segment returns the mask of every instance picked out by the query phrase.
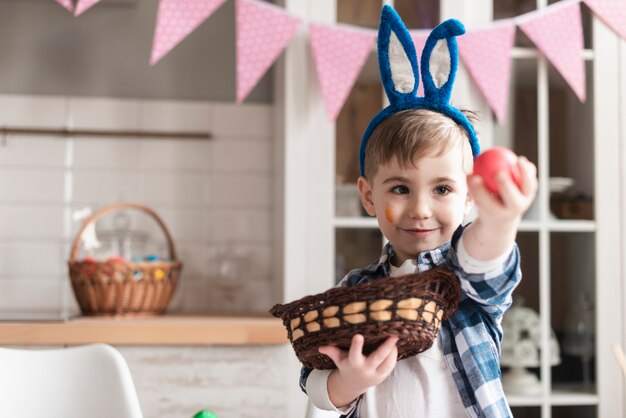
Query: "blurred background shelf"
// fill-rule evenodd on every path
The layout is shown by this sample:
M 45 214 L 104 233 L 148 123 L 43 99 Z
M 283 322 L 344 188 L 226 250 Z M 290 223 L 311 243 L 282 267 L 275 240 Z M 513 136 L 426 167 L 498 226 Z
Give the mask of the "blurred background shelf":
M 164 315 L 147 317 L 79 317 L 65 321 L 52 321 L 20 322 L 14 321 L 0 322 L 0 345 L 71 345 L 95 343 L 106 343 L 116 345 L 157 345 L 161 346 L 180 345 L 265 345 L 288 344 L 286 333 L 280 320 L 268 317 L 184 316 Z

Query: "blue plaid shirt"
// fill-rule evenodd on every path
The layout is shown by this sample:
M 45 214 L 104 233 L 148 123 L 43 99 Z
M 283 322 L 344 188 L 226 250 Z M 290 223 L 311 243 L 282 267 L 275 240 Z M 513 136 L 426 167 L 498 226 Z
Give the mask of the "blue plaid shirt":
M 521 279 L 520 257 L 517 245 L 500 268 L 485 274 L 468 274 L 460 268 L 456 255 L 456 245 L 465 227 L 460 226 L 456 231 L 451 241 L 433 250 L 420 253 L 417 260 L 419 271 L 425 271 L 444 263 L 456 273 L 461 285 L 461 298 L 457 309 L 450 318 L 442 322 L 439 334 L 446 363 L 452 374 L 469 417 L 513 417 L 502 388 L 499 361 L 502 336 L 501 320 L 504 313 L 512 304 L 512 292 Z M 353 270 L 342 279 L 339 286 L 351 286 L 389 276 L 389 262 L 394 251 L 388 243 L 378 261 L 362 269 Z M 302 368 L 300 386 L 305 391 L 307 379 L 312 369 Z M 345 418 L 359 418 L 359 407 L 361 397 L 357 401 L 357 405 Z

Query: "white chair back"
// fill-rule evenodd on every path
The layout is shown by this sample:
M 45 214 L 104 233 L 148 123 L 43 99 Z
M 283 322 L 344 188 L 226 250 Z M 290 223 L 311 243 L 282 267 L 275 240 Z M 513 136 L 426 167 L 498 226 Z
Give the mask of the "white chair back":
M 0 417 L 22 418 L 31 417 L 62 418 L 142 418 L 142 414 L 131 375 L 126 362 L 121 354 L 111 346 L 103 344 L 94 344 L 69 348 L 53 349 L 22 349 L 0 348 Z

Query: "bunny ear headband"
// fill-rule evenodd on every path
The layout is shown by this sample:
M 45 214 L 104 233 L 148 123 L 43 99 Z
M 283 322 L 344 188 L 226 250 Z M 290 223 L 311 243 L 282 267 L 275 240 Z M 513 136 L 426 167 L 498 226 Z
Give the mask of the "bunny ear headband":
M 455 37 L 465 33 L 465 28 L 459 20 L 451 19 L 445 21 L 434 28 L 427 39 L 421 59 L 422 71 L 422 79 L 424 86 L 424 97 L 417 97 L 419 74 L 415 47 L 408 31 L 396 11 L 390 5 L 384 5 L 382 12 L 378 36 L 378 57 L 381 80 L 390 104 L 376 115 L 369 124 L 361 141 L 359 159 L 361 176 L 364 176 L 364 163 L 365 151 L 370 135 L 381 122 L 392 114 L 409 109 L 427 109 L 447 115 L 467 131 L 474 158 L 480 153 L 480 147 L 474 128 L 467 118 L 457 109 L 449 104 L 458 64 L 458 51 Z

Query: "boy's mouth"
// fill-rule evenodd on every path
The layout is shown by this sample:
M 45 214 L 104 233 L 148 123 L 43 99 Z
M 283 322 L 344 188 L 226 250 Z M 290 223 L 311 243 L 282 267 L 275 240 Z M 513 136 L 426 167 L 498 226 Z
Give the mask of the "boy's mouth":
M 426 237 L 438 229 L 439 228 L 429 229 L 422 229 L 412 228 L 410 229 L 404 229 L 405 232 L 413 236 L 420 238 L 424 238 Z

